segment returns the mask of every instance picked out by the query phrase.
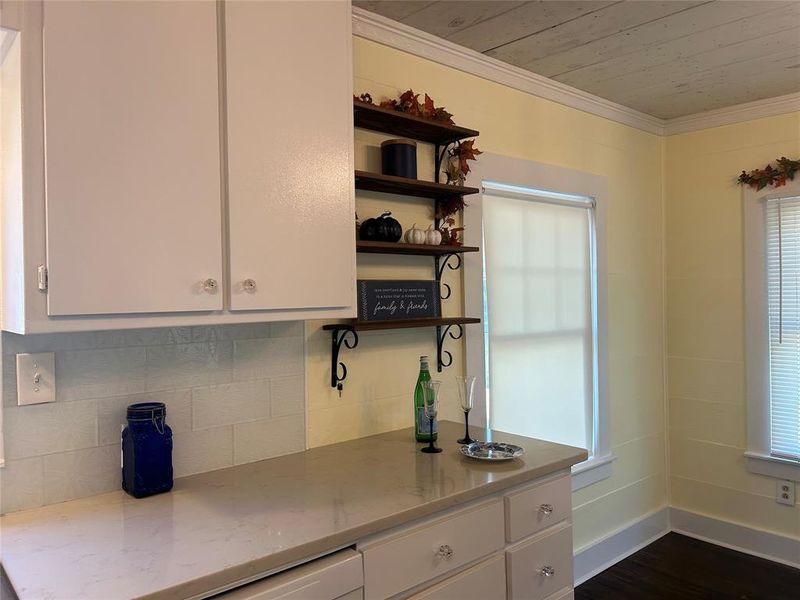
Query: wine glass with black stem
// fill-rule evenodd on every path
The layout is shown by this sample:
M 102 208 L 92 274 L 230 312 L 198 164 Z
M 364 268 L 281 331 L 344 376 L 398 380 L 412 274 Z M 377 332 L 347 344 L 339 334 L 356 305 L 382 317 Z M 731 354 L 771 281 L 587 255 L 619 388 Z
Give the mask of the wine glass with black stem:
M 469 424 L 468 420 L 469 414 L 474 405 L 474 389 L 476 380 L 476 376 L 456 376 L 460 404 L 461 408 L 464 412 L 465 418 L 465 434 L 463 438 L 457 440 L 457 443 L 465 445 L 472 443 L 477 440 L 472 439 L 469 434 Z
M 442 448 L 434 446 L 434 433 L 433 424 L 438 414 L 439 402 L 439 389 L 442 381 L 434 380 L 430 380 L 423 383 L 424 412 L 429 421 L 429 445 L 420 450 L 424 453 L 438 453 L 442 452 Z

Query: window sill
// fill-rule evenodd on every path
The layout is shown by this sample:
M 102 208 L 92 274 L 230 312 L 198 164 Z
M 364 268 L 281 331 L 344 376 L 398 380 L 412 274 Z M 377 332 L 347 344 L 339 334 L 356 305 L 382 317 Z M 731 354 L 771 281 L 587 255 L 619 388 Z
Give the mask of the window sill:
M 616 457 L 612 454 L 608 454 L 603 456 L 596 456 L 589 459 L 572 467 L 572 491 L 574 492 L 611 476 L 612 472 L 612 464 Z
M 744 453 L 747 469 L 751 472 L 780 479 L 786 479 L 800 482 L 800 463 L 791 460 L 779 458 L 759 453 L 749 451 Z

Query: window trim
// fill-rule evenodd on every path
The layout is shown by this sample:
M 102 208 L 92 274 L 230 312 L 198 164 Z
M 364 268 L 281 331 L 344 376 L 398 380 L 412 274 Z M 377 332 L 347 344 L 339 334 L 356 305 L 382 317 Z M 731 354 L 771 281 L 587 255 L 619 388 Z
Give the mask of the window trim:
M 572 467 L 573 491 L 609 477 L 615 457 L 611 452 L 610 405 L 608 394 L 607 307 L 608 288 L 607 247 L 607 208 L 608 186 L 606 177 L 547 164 L 485 152 L 472 168 L 470 183 L 481 188 L 481 193 L 469 197 L 470 210 L 464 211 L 465 244 L 482 247 L 480 252 L 464 254 L 464 292 L 465 314 L 484 315 L 483 280 L 483 246 L 481 238 L 483 216 L 483 181 L 542 190 L 551 190 L 571 195 L 592 197 L 594 201 L 596 271 L 597 275 L 596 300 L 597 322 L 597 399 L 593 454 L 590 459 Z M 483 327 L 467 327 L 466 332 L 466 352 L 465 363 L 468 372 L 476 374 L 478 380 L 474 413 L 475 425 L 486 426 L 486 402 L 484 369 L 485 361 Z
M 770 455 L 769 372 L 769 350 L 766 284 L 766 267 L 765 202 L 771 199 L 800 195 L 800 180 L 795 180 L 780 188 L 756 191 L 748 187 L 743 188 L 744 259 L 745 339 L 745 356 L 747 427 L 747 449 L 744 455 L 746 467 L 751 472 L 776 478 L 800 481 L 800 463 Z

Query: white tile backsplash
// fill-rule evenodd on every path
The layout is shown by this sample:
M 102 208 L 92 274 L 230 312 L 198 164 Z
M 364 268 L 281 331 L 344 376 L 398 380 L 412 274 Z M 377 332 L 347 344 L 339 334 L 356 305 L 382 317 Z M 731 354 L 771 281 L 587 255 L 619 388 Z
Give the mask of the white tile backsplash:
M 145 391 L 145 347 L 140 347 L 94 350 L 71 350 L 56 353 L 57 392 L 59 401 L 69 401 L 82 399 L 104 397 L 141 392 Z
M 166 345 L 147 348 L 147 378 L 146 387 L 147 391 L 207 385 L 232 381 L 232 342 L 228 341 Z
M 97 400 L 86 400 L 70 402 L 59 402 L 8 408 L 4 408 L 3 422 L 5 435 L 5 457 L 10 458 L 23 458 L 97 446 Z
M 2 361 L 3 420 L 6 466 L 0 469 L 0 512 L 9 512 L 120 489 L 120 430 L 128 404 L 151 401 L 165 402 L 174 438 L 173 462 L 175 477 L 188 475 L 302 450 L 305 444 L 304 344 L 302 322 L 183 327 L 20 336 L 2 333 Z M 55 351 L 58 395 L 56 403 L 16 407 L 15 353 Z
M 271 398 L 271 411 L 270 416 L 277 417 L 298 414 L 304 412 L 305 404 L 304 376 L 294 376 L 292 377 L 283 377 L 270 380 Z
M 234 458 L 235 464 L 241 464 L 260 460 L 266 457 L 278 456 L 303 450 L 304 444 L 304 415 L 296 415 L 275 419 L 237 424 L 233 426 Z
M 34 457 L 16 460 L 6 458 L 4 466 L 0 470 L 0 500 L 4 512 L 9 512 L 41 506 L 43 502 L 44 492 L 42 457 Z
M 43 461 L 44 485 L 44 505 L 120 489 L 121 484 L 120 453 L 120 446 L 116 444 L 44 456 Z
M 284 338 L 239 340 L 234 341 L 234 379 L 238 381 L 242 380 L 268 378 L 302 374 L 304 369 L 303 346 L 303 339 L 299 337 L 288 337 Z
M 233 425 L 187 432 L 174 435 L 173 462 L 174 476 L 179 477 L 218 469 L 233 465 Z
M 234 424 L 234 423 L 269 418 L 270 414 L 270 380 L 254 380 L 192 389 L 193 426 L 195 430 Z

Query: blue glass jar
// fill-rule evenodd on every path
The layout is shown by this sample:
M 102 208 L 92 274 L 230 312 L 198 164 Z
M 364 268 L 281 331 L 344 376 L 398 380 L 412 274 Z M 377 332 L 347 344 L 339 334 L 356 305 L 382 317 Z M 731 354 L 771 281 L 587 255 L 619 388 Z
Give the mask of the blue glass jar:
M 127 424 L 122 433 L 122 488 L 133 497 L 139 498 L 172 490 L 173 482 L 172 453 L 172 430 L 165 422 L 166 408 L 163 403 L 150 402 L 129 405 L 127 409 Z

